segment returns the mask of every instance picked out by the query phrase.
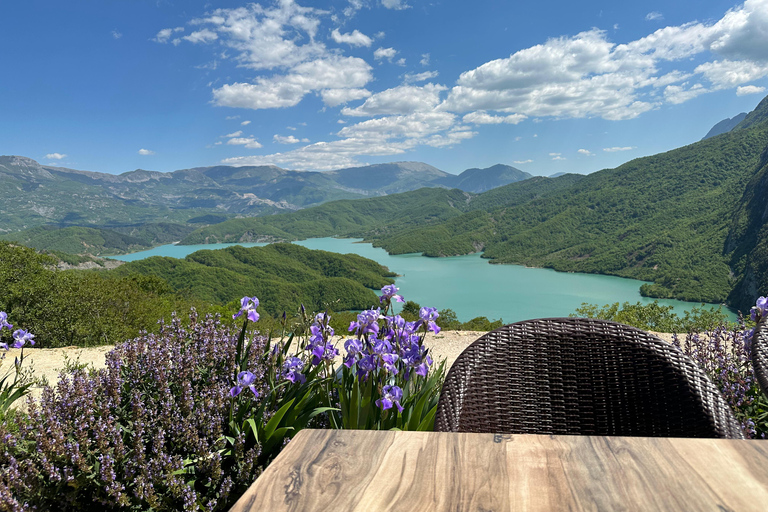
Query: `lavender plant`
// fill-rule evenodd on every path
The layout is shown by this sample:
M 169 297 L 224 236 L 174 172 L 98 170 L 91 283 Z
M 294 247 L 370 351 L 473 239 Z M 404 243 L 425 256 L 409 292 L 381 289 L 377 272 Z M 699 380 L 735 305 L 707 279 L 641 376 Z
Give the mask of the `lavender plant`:
M 0 510 L 224 510 L 264 469 L 259 445 L 248 444 L 242 432 L 224 444 L 223 437 L 229 433 L 230 380 L 238 365 L 234 355 L 239 338 L 210 317 L 199 322 L 193 311 L 188 329 L 176 317 L 170 325 L 163 325 L 158 335 L 147 334 L 116 347 L 107 357 L 106 367 L 91 378 L 82 368 L 62 376 L 56 388 L 45 387 L 39 403 L 29 401 L 28 419 L 14 424 L 0 422 Z M 254 371 L 248 384 L 258 392 L 269 387 L 254 359 L 246 362 Z M 250 335 L 247 342 L 257 350 L 266 344 L 265 338 Z
M 703 332 L 689 332 L 682 341 L 675 333 L 673 343 L 696 362 L 707 374 L 732 408 L 740 422 L 747 437 L 765 437 L 768 432 L 768 400 L 759 388 L 751 361 L 751 345 L 755 325 L 768 315 L 768 298 L 761 296 L 751 310 L 749 325 L 741 318 L 736 328 L 728 328 L 725 324 Z

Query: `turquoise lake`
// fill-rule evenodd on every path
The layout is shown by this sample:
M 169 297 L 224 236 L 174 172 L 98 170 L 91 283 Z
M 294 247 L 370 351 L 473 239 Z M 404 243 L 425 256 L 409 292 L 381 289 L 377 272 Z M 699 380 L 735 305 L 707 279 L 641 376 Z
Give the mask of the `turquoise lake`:
M 564 273 L 546 269 L 528 268 L 516 265 L 492 265 L 478 254 L 441 258 L 428 258 L 418 254 L 390 255 L 383 249 L 352 239 L 319 238 L 293 242 L 304 247 L 340 253 L 353 253 L 375 260 L 400 276 L 395 279 L 401 295 L 422 305 L 454 310 L 462 322 L 481 315 L 493 320 L 501 318 L 506 323 L 533 318 L 567 316 L 584 302 L 602 305 L 616 302 L 649 303 L 652 299 L 642 297 L 639 292 L 642 281 L 592 274 Z M 206 245 L 163 245 L 147 251 L 112 257 L 119 260 L 130 261 L 155 256 L 165 256 L 181 258 L 200 249 L 220 249 L 232 244 L 210 244 Z M 678 314 L 701 304 L 670 300 L 659 300 L 661 304 L 673 306 Z M 245 247 L 262 246 L 267 244 L 243 243 Z

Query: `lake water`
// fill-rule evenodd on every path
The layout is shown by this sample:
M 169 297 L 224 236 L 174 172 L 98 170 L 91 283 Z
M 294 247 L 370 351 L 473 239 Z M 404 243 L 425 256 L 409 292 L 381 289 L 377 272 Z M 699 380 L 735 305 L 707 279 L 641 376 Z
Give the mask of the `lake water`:
M 492 265 L 478 254 L 441 258 L 427 258 L 418 254 L 390 255 L 383 249 L 352 239 L 318 238 L 293 243 L 310 248 L 345 254 L 352 253 L 375 260 L 400 275 L 395 279 L 401 295 L 422 305 L 454 310 L 462 322 L 481 315 L 493 320 L 501 318 L 507 323 L 533 318 L 567 316 L 572 313 L 584 302 L 602 305 L 617 302 L 648 303 L 654 300 L 640 296 L 639 289 L 643 281 L 593 274 L 563 273 L 547 269 L 528 268 L 516 265 Z M 221 249 L 232 244 L 210 244 L 206 245 L 163 245 L 147 251 L 112 257 L 124 261 L 131 261 L 152 256 L 165 256 L 181 258 L 200 249 Z M 670 300 L 659 300 L 660 304 L 671 305 L 678 314 L 701 304 Z M 267 244 L 243 243 L 245 247 L 262 246 Z

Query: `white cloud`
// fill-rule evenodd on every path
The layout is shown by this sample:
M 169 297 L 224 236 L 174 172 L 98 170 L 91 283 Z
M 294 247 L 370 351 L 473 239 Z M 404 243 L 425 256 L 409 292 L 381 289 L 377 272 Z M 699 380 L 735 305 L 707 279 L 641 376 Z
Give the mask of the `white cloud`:
M 152 40 L 159 43 L 167 43 L 173 34 L 175 33 L 184 31 L 184 27 L 177 27 L 175 28 L 168 28 L 160 30 L 157 34 Z
M 306 143 L 309 142 L 309 139 L 300 139 L 292 135 L 287 136 L 283 136 L 276 134 L 273 137 L 273 141 L 277 143 L 284 144 L 296 144 L 302 142 Z
M 525 160 L 518 160 L 512 162 L 515 164 L 519 164 L 517 165 L 531 163 L 534 161 L 532 159 L 529 159 Z
M 636 149 L 636 146 L 630 146 L 626 147 L 617 147 L 603 148 L 603 151 L 608 152 L 616 152 L 627 151 L 631 150 Z
M 370 47 L 372 44 L 372 39 L 356 29 L 351 33 L 342 34 L 338 29 L 334 29 L 331 34 L 332 39 L 337 43 L 341 44 L 343 43 L 358 47 Z
M 430 53 L 424 53 L 426 54 L 422 54 L 421 57 L 420 64 L 423 66 L 428 66 L 430 62 Z
M 241 131 L 243 130 L 239 130 L 232 133 L 222 136 L 224 138 L 232 138 L 241 136 L 243 132 Z
M 672 85 L 668 86 L 664 89 L 664 97 L 667 102 L 674 104 L 679 104 L 701 95 L 710 91 L 703 87 L 701 84 L 697 83 L 687 89 L 685 88 L 686 84 L 682 84 L 681 86 Z
M 561 153 L 557 152 L 550 152 L 549 155 L 550 156 L 552 157 L 561 156 Z
M 396 55 L 398 51 L 393 48 L 386 48 L 380 47 L 374 51 L 374 59 L 377 60 L 387 59 L 390 63 L 392 60 Z
M 138 154 L 144 156 L 154 155 L 155 153 L 154 151 L 141 148 L 143 149 L 138 150 Z
M 241 126 L 246 126 L 252 123 L 251 122 L 250 120 L 245 120 L 245 121 L 240 122 Z
M 324 104 L 330 107 L 333 107 L 352 101 L 366 98 L 371 96 L 371 92 L 366 89 L 341 88 L 343 89 L 326 89 L 321 91 L 321 96 Z
M 114 39 L 118 39 L 122 38 L 123 34 L 116 30 L 112 30 L 111 33 L 111 34 Z
M 559 161 L 566 160 L 566 158 L 559 155 L 552 157 L 553 162 L 554 161 Z
M 491 61 L 461 74 L 441 109 L 456 112 L 469 112 L 477 110 L 506 110 L 534 117 L 552 116 L 562 118 L 601 117 L 611 120 L 631 119 L 664 103 L 686 101 L 706 91 L 738 86 L 768 75 L 768 0 L 748 0 L 743 4 L 726 12 L 720 20 L 705 23 L 695 22 L 661 28 L 642 38 L 623 44 L 616 44 L 608 40 L 606 32 L 594 29 L 571 36 L 550 39 L 541 44 L 517 51 L 508 57 Z M 654 90 L 687 80 L 696 83 L 701 80 L 701 87 L 677 85 L 660 98 Z M 694 58 L 706 61 L 690 73 L 682 69 L 675 69 L 679 62 L 688 62 Z
M 218 39 L 217 33 L 212 31 L 208 29 L 204 29 L 194 32 L 181 38 L 185 40 L 194 43 L 207 43 L 212 42 Z
M 240 83 L 228 84 L 213 90 L 214 105 L 256 109 L 288 107 L 298 104 L 305 95 L 313 91 L 324 89 L 350 89 L 361 88 L 372 79 L 371 68 L 364 60 L 354 57 L 344 57 L 332 55 L 327 58 L 307 62 L 295 66 L 288 75 L 257 79 L 255 83 Z
M 45 155 L 45 158 L 55 160 L 60 160 L 64 159 L 67 155 L 66 154 L 58 153 L 50 153 Z
M 658 20 L 663 20 L 664 18 L 662 13 L 655 11 L 651 12 L 650 12 L 645 16 L 645 20 L 649 21 Z
M 403 85 L 374 94 L 358 107 L 353 109 L 347 107 L 341 110 L 343 115 L 352 116 L 367 116 L 401 114 L 408 114 L 416 112 L 432 110 L 440 101 L 440 92 L 446 90 L 445 86 L 429 83 L 422 86 Z
M 747 95 L 752 94 L 759 94 L 765 92 L 766 88 L 761 86 L 747 85 L 749 86 L 742 86 L 737 88 L 736 93 L 739 96 Z
M 580 154 L 587 156 L 594 156 L 594 153 L 586 149 L 579 149 L 576 151 Z
M 408 5 L 402 0 L 381 0 L 382 5 L 387 9 L 400 10 L 407 9 L 412 7 Z
M 481 110 L 472 112 L 463 116 L 462 121 L 466 123 L 483 124 L 499 124 L 503 123 L 510 124 L 518 124 L 527 118 L 527 116 L 520 114 L 514 114 L 503 116 L 496 116 L 489 114 L 484 110 Z
M 232 138 L 227 141 L 227 145 L 242 145 L 247 148 L 252 149 L 257 149 L 262 147 L 262 145 L 252 137 L 248 137 L 246 138 Z
M 405 83 L 415 83 L 423 81 L 432 79 L 437 77 L 439 73 L 436 71 L 426 71 L 425 72 L 414 74 L 406 73 L 403 78 Z
M 226 116 L 225 119 L 228 120 L 235 120 L 240 118 L 240 116 L 239 115 L 236 115 L 232 116 Z

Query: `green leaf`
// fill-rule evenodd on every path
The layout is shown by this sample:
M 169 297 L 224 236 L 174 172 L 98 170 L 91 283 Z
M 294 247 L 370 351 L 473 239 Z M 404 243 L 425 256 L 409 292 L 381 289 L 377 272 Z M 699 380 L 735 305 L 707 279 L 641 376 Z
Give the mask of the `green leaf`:
M 288 410 L 294 403 L 295 399 L 291 399 L 279 409 L 269 421 L 264 429 L 264 438 L 265 442 L 269 441 L 271 437 L 274 433 L 278 425 Z
M 429 412 L 418 426 L 417 431 L 430 431 L 434 430 L 434 419 L 436 414 L 437 408 L 437 404 Z

